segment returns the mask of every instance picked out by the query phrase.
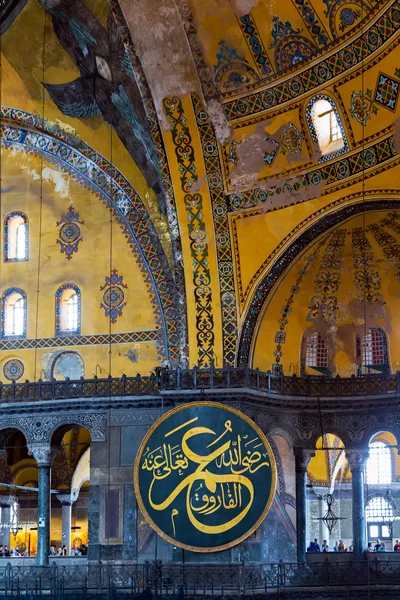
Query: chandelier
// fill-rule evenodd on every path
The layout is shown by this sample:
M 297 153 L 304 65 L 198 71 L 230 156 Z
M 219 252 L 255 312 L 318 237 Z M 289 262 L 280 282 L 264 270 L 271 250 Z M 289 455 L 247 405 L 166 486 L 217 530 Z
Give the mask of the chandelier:
M 322 497 L 325 499 L 327 506 L 327 510 L 324 516 L 317 518 L 315 517 L 312 519 L 322 521 L 327 528 L 330 534 L 332 534 L 332 531 L 339 520 L 346 519 L 346 517 L 339 517 L 333 512 L 332 507 L 334 501 L 333 494 L 329 493 Z

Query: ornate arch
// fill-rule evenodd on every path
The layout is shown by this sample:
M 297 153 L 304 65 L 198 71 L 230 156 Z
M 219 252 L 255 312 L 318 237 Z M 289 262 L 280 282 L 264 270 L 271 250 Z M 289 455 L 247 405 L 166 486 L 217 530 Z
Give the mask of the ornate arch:
M 247 365 L 251 363 L 255 334 L 265 302 L 276 284 L 284 275 L 302 251 L 319 237 L 337 225 L 356 215 L 377 210 L 391 210 L 400 208 L 400 194 L 397 198 L 366 198 L 358 197 L 355 201 L 335 211 L 329 212 L 330 206 L 326 207 L 326 211 L 321 214 L 319 219 L 315 221 L 294 240 L 271 266 L 266 268 L 255 286 L 250 300 L 247 305 L 239 337 L 236 365 Z M 294 232 L 288 238 L 293 237 Z M 312 222 L 311 218 L 307 220 Z
M 166 257 L 145 205 L 136 191 L 121 173 L 101 155 L 92 148 L 54 126 L 25 111 L 7 107 L 0 107 L 0 117 L 3 121 L 0 130 L 0 141 L 7 148 L 43 157 L 45 161 L 68 173 L 79 183 L 91 191 L 104 204 L 112 209 L 114 217 L 122 229 L 144 275 L 160 330 L 160 348 L 166 359 L 179 360 L 179 332 L 177 324 L 179 320 L 176 305 L 176 286 Z

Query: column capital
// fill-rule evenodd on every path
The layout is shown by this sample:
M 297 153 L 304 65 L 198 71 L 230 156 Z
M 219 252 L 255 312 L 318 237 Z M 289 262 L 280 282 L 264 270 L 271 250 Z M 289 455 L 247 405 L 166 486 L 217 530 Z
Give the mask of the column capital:
M 356 449 L 345 449 L 345 455 L 347 460 L 351 471 L 356 470 L 364 470 L 369 454 L 369 448 L 358 448 Z
M 28 454 L 34 457 L 37 463 L 37 467 L 51 466 L 53 458 L 57 454 L 58 450 L 57 448 L 47 443 L 38 442 L 34 442 L 28 445 Z
M 307 471 L 308 466 L 311 458 L 315 456 L 315 450 L 311 450 L 302 448 L 294 447 L 293 451 L 295 458 L 296 472 Z
M 15 501 L 16 500 L 15 496 L 7 495 L 9 496 L 1 496 L 0 494 L 0 507 L 8 507 L 12 505 Z
M 63 505 L 72 506 L 76 499 L 77 498 L 73 497 L 73 493 L 72 492 L 68 494 L 57 494 L 56 497 L 59 502 Z

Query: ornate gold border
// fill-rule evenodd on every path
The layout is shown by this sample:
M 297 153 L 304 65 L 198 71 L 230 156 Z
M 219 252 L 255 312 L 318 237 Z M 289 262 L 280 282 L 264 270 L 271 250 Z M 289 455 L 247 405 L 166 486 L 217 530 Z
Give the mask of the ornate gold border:
M 203 401 L 187 403 L 169 411 L 158 419 L 151 427 L 146 434 L 140 445 L 135 461 L 134 470 L 134 486 L 136 498 L 139 506 L 148 523 L 160 536 L 171 544 L 187 550 L 204 553 L 222 551 L 230 548 L 242 542 L 254 532 L 260 525 L 270 510 L 275 495 L 277 479 L 277 471 L 274 454 L 270 445 L 265 435 L 257 425 L 246 415 L 236 409 L 218 402 Z M 255 431 L 265 445 L 270 456 L 272 473 L 271 484 L 271 488 L 268 500 L 262 514 L 254 525 L 244 535 L 229 543 L 221 546 L 205 548 L 183 544 L 172 538 L 159 529 L 148 514 L 145 508 L 140 494 L 139 481 L 139 464 L 144 449 L 153 432 L 157 429 L 160 424 L 172 415 L 193 406 L 211 406 L 230 411 L 245 420 Z

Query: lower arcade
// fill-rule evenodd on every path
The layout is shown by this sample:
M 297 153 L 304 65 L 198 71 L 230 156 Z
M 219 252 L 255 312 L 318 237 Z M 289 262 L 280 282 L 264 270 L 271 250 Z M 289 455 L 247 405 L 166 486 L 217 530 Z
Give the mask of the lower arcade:
M 28 394 L 35 397 L 35 412 L 23 396 L 15 403 L 18 386 L 4 386 L 0 420 L 3 447 L 1 492 L 0 593 L 31 593 L 40 573 L 40 589 L 77 597 L 102 589 L 136 598 L 148 592 L 162 597 L 243 597 L 318 598 L 319 588 L 330 588 L 330 598 L 347 597 L 336 586 L 352 588 L 355 597 L 364 598 L 364 585 L 400 585 L 400 482 L 400 464 L 397 441 L 400 430 L 394 411 L 398 402 L 396 390 L 387 390 L 387 383 L 372 376 L 362 383 L 371 387 L 367 413 L 355 387 L 353 403 L 359 402 L 359 408 L 348 410 L 348 380 L 336 387 L 336 397 L 318 398 L 318 386 L 305 398 L 291 377 L 291 396 L 285 396 L 280 378 L 247 369 L 195 371 L 159 371 L 157 377 L 106 381 L 93 382 L 100 392 L 83 407 L 83 399 L 94 391 L 89 382 L 69 381 L 57 384 L 58 398 L 46 399 L 46 384 L 31 384 Z M 228 468 L 232 490 L 225 488 L 224 508 L 246 503 L 246 475 L 259 472 L 263 477 L 255 484 L 254 504 L 267 473 L 261 470 L 273 462 L 277 471 L 266 514 L 250 534 L 221 550 L 181 547 L 178 530 L 182 513 L 190 509 L 172 503 L 158 525 L 153 522 L 143 493 L 135 485 L 135 477 L 150 472 L 167 498 L 168 478 L 188 468 L 186 454 L 167 457 L 147 437 L 165 422 L 169 427 L 166 437 L 203 417 L 199 415 L 176 427 L 168 421 L 172 416 L 202 407 L 209 413 L 213 406 L 236 412 L 220 429 L 213 416 L 213 427 L 205 429 L 220 434 L 214 447 L 215 464 Z M 258 455 L 259 438 L 243 431 L 238 437 L 236 415 L 266 436 L 269 454 Z M 196 501 L 203 502 L 192 491 L 192 515 L 216 511 L 215 504 L 196 510 Z M 233 452 L 221 454 L 224 441 L 236 431 Z M 205 478 L 201 494 L 214 486 Z M 191 534 L 188 547 L 196 546 Z M 208 457 L 207 472 L 212 471 Z M 285 397 L 285 410 L 280 407 Z

